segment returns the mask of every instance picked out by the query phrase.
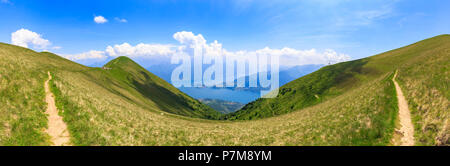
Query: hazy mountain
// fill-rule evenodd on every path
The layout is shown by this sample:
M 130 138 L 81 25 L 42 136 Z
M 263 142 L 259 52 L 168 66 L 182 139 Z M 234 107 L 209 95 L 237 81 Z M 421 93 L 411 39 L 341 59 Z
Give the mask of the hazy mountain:
M 189 95 L 198 98 L 211 98 L 229 101 L 236 101 L 246 103 L 255 100 L 260 97 L 259 92 L 264 89 L 259 87 L 249 88 L 249 78 L 247 75 L 245 78 L 245 83 L 246 87 L 200 87 L 202 88 L 194 87 L 183 87 L 179 89 Z M 325 65 L 301 65 L 303 66 L 285 67 L 280 68 L 279 77 L 279 82 L 280 86 L 303 76 L 319 69 Z M 171 77 L 172 71 L 179 65 L 167 64 L 159 64 L 146 68 L 151 72 L 169 82 L 171 81 Z M 238 95 L 243 94 L 239 97 L 233 98 L 230 99 L 230 93 Z M 235 85 L 237 85 L 237 81 L 235 79 Z M 268 76 L 270 79 L 270 71 Z M 221 89 L 229 89 L 227 90 L 219 90 Z M 219 93 L 223 92 L 223 94 Z
M 225 114 L 229 113 L 234 112 L 243 107 L 245 105 L 243 104 L 238 102 L 234 102 L 222 100 L 216 99 L 199 99 L 199 101 L 222 113 Z

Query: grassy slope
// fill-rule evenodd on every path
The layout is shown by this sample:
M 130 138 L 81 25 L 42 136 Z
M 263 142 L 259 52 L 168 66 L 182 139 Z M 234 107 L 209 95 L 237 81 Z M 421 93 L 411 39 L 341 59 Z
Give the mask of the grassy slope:
M 317 71 L 289 83 L 284 86 L 280 87 L 278 96 L 272 99 L 262 98 L 248 104 L 240 110 L 232 114 L 228 115 L 224 118 L 234 120 L 234 119 L 247 120 L 264 118 L 287 113 L 320 103 L 330 98 L 333 98 L 353 88 L 364 84 L 366 80 L 379 77 L 381 74 L 376 72 L 371 68 L 362 68 L 369 61 L 366 59 L 362 59 L 360 60 L 352 61 L 324 67 Z
M 127 57 L 118 57 L 104 66 L 111 69 L 106 71 L 111 78 L 115 78 L 119 83 L 124 85 L 122 87 L 132 88 L 131 92 L 140 93 L 133 96 L 141 96 L 145 98 L 140 100 L 144 102 L 149 101 L 153 101 L 159 109 L 168 112 L 181 115 L 212 119 L 217 119 L 220 115 L 216 111 L 185 94 L 167 82 L 148 71 Z M 145 107 L 150 104 L 142 103 L 141 106 Z
M 221 115 L 207 106 L 188 96 L 156 76 L 150 73 L 129 59 L 121 56 L 111 62 L 119 62 L 113 65 L 108 64 L 113 70 L 103 70 L 99 68 L 91 68 L 80 65 L 50 53 L 46 52 L 39 53 L 19 47 L 0 43 L 0 100 L 2 104 L 0 111 L 0 145 L 48 145 L 48 136 L 43 132 L 47 125 L 45 110 L 46 106 L 43 85 L 47 78 L 46 71 L 50 71 L 54 77 L 51 87 L 56 97 L 57 107 L 64 111 L 64 120 L 68 123 L 69 129 L 74 137 L 77 144 L 104 143 L 105 139 L 96 130 L 95 125 L 91 127 L 92 119 L 91 114 L 80 111 L 85 106 L 89 108 L 88 112 L 94 111 L 100 107 L 107 107 L 108 103 L 101 105 L 93 105 L 83 102 L 77 103 L 78 93 L 65 94 L 58 87 L 73 82 L 79 82 L 88 85 L 82 88 L 96 92 L 96 88 L 105 90 L 104 94 L 112 94 L 151 111 L 160 113 L 164 111 L 192 117 L 207 118 L 216 118 Z
M 449 79 L 450 53 L 450 35 L 442 35 L 419 42 L 408 46 L 371 57 L 324 67 L 318 71 L 291 82 L 280 88 L 279 94 L 276 98 L 270 99 L 259 99 L 256 101 L 248 104 L 241 110 L 233 114 L 227 115 L 225 119 L 256 119 L 283 114 L 321 103 L 328 100 L 333 100 L 338 96 L 352 89 L 363 86 L 377 78 L 393 71 L 399 68 L 399 80 L 403 85 L 413 114 L 416 127 L 416 136 L 418 139 L 418 144 L 429 145 L 435 145 L 450 144 L 450 131 L 448 122 L 449 116 L 449 101 L 450 92 L 448 86 L 450 83 Z M 390 100 L 386 100 L 381 104 L 386 106 L 390 104 Z
M 415 136 L 417 145 L 450 145 L 450 101 L 450 92 L 449 88 L 450 82 L 450 35 L 437 38 L 426 40 L 427 44 L 415 44 L 409 47 L 409 51 L 402 54 L 411 56 L 408 62 L 399 66 L 399 75 L 398 80 L 407 99 L 412 114 L 413 122 L 415 126 Z M 391 52 L 392 55 L 398 54 L 399 50 Z
M 46 135 L 42 134 L 42 129 L 47 125 L 46 118 L 44 113 L 46 108 L 44 98 L 45 93 L 44 86 L 45 74 L 40 72 L 41 68 L 37 63 L 31 62 L 31 59 L 23 59 L 13 57 L 17 54 L 27 55 L 31 57 L 38 56 L 33 52 L 26 49 L 19 49 L 12 52 L 10 51 L 11 47 L 0 43 L 0 145 L 45 145 L 48 143 Z
M 390 143 L 397 114 L 393 84 L 390 80 L 395 69 L 400 69 L 398 78 L 415 117 L 416 136 L 423 145 L 448 144 L 448 84 L 448 52 L 450 40 L 449 34 L 426 40 L 419 43 L 362 60 L 326 67 L 299 80 L 311 77 L 311 83 L 318 81 L 314 88 L 299 83 L 293 82 L 283 87 L 291 87 L 291 90 L 283 90 L 286 96 L 299 86 L 315 95 L 306 94 L 285 99 L 307 99 L 305 104 L 294 106 L 295 110 L 283 115 L 251 121 L 215 121 L 191 118 L 163 112 L 155 102 L 152 106 L 146 106 L 151 104 L 141 92 L 128 89 L 137 87 L 126 79 L 117 80 L 122 74 L 106 71 L 96 68 L 88 68 L 58 57 L 0 43 L 0 102 L 7 106 L 0 109 L 0 145 L 39 145 L 46 144 L 46 138 L 41 129 L 46 126 L 44 111 L 43 83 L 46 78 L 45 73 L 49 69 L 54 76 L 53 87 L 58 106 L 63 111 L 64 120 L 68 125 L 75 145 L 386 145 Z M 319 82 L 328 77 L 334 78 L 331 85 L 327 82 Z M 279 107 L 289 108 L 296 102 L 291 102 Z M 311 96 L 317 99 L 316 94 L 319 101 L 312 100 Z M 142 83 L 146 79 L 136 79 Z

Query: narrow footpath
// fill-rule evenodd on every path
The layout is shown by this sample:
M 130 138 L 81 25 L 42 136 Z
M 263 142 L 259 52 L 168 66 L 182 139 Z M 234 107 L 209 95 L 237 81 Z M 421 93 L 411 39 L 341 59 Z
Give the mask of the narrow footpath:
M 48 73 L 49 79 L 46 81 L 44 86 L 45 88 L 47 107 L 46 114 L 48 114 L 48 127 L 46 131 L 51 137 L 51 141 L 53 146 L 66 146 L 71 145 L 70 142 L 70 136 L 66 125 L 61 116 L 59 116 L 57 108 L 56 108 L 54 96 L 49 87 L 49 82 L 52 78 L 52 77 L 49 71 Z
M 392 80 L 394 82 L 397 94 L 398 105 L 399 111 L 400 129 L 395 129 L 398 131 L 395 131 L 399 133 L 402 135 L 399 143 L 395 143 L 395 145 L 400 146 L 413 146 L 415 142 L 414 139 L 414 128 L 411 120 L 411 116 L 409 108 L 407 102 L 401 89 L 399 85 L 395 80 L 398 72 L 398 70 L 397 70 Z

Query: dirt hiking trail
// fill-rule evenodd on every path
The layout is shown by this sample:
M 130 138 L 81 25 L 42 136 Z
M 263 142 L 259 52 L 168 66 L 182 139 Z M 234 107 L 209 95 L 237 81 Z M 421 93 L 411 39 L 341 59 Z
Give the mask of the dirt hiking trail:
M 413 146 L 415 141 L 414 140 L 414 128 L 412 123 L 411 118 L 410 110 L 409 110 L 407 102 L 401 89 L 399 85 L 395 80 L 398 72 L 398 69 L 392 79 L 393 83 L 394 81 L 397 96 L 399 112 L 400 128 L 398 131 L 396 128 L 396 132 L 400 134 L 401 136 L 400 142 L 395 142 L 394 145 L 399 146 Z
M 44 86 L 45 88 L 47 107 L 46 114 L 48 114 L 48 129 L 46 129 L 46 131 L 51 137 L 51 141 L 53 146 L 64 146 L 71 145 L 70 142 L 70 137 L 69 133 L 67 129 L 67 125 L 64 122 L 62 117 L 58 115 L 58 111 L 55 105 L 55 101 L 54 96 L 50 90 L 49 87 L 49 82 L 52 78 L 52 77 L 49 71 L 48 73 L 49 79 L 46 81 Z

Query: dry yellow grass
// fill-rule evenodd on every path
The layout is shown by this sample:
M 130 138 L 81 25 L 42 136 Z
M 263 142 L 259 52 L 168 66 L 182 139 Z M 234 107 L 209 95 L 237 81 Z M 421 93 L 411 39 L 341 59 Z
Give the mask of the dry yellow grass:
M 79 111 L 87 113 L 91 120 L 85 125 L 93 126 L 90 132 L 97 132 L 104 140 L 101 145 L 342 145 L 350 142 L 352 133 L 372 129 L 371 116 L 384 113 L 383 108 L 376 107 L 381 98 L 378 94 L 382 94 L 383 88 L 386 84 L 382 84 L 380 79 L 376 80 L 367 87 L 362 87 L 323 104 L 286 115 L 260 120 L 236 122 L 227 122 L 186 118 L 175 115 L 158 113 L 158 110 L 149 111 L 140 107 L 133 103 L 128 102 L 117 96 L 90 82 L 74 81 L 78 76 L 60 73 L 55 76 L 61 79 L 64 75 L 64 80 L 60 79 L 54 82 L 62 93 L 68 95 L 71 102 L 80 107 Z

